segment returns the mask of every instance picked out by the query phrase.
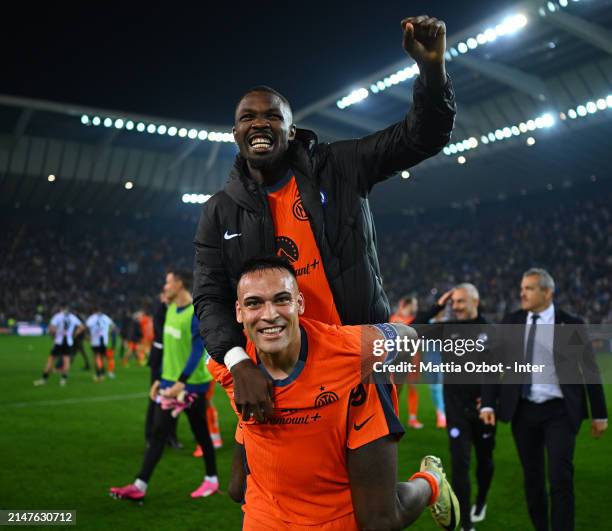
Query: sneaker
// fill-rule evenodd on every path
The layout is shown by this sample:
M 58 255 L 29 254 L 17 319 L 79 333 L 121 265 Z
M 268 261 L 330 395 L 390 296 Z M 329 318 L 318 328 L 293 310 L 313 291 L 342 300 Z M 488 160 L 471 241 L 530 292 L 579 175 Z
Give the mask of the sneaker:
M 133 484 L 130 484 L 123 487 L 111 487 L 109 492 L 110 496 L 116 499 L 126 499 L 136 501 L 142 501 L 145 496 L 145 492 L 139 489 Z
M 223 442 L 221 438 L 220 437 L 216 438 L 214 436 L 212 437 L 213 447 L 216 449 L 221 449 L 223 446 Z
M 107 374 L 109 379 L 115 379 L 115 377 L 116 377 L 114 372 L 110 372 L 110 370 Z
M 447 425 L 446 417 L 444 413 L 437 413 L 436 418 L 436 427 L 442 429 L 446 429 Z
M 43 378 L 41 378 L 34 381 L 33 380 L 33 385 L 36 386 L 42 386 L 47 384 L 47 379 Z
M 219 490 L 219 483 L 217 482 L 214 483 L 209 481 L 204 481 L 200 487 L 191 493 L 191 498 L 207 497 L 212 495 Z
M 408 427 L 414 429 L 422 429 L 424 426 L 419 420 L 415 418 L 412 418 L 408 420 Z
M 428 472 L 433 474 L 440 478 L 440 487 L 438 499 L 429 507 L 433 518 L 438 526 L 448 531 L 458 529 L 460 522 L 460 510 L 458 501 L 454 492 L 445 475 L 440 458 L 433 456 L 425 456 L 421 462 L 421 472 Z
M 480 522 L 484 520 L 486 516 L 486 512 L 487 506 L 485 503 L 480 509 L 481 510 L 477 512 L 478 508 L 476 504 L 474 504 L 471 508 L 470 514 L 471 518 L 471 521 L 475 523 Z
M 203 451 L 200 445 L 197 445 L 192 455 L 193 455 L 193 457 L 199 458 L 203 457 Z
M 62 387 L 66 386 L 67 382 L 67 379 L 63 378 L 61 378 L 59 384 Z

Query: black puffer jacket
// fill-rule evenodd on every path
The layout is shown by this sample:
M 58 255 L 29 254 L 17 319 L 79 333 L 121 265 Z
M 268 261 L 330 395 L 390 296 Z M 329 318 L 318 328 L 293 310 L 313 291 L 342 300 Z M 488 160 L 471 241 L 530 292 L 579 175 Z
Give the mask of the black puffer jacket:
M 455 113 L 454 96 L 450 79 L 441 91 L 429 93 L 418 78 L 414 85 L 413 105 L 403 121 L 361 139 L 342 141 L 329 144 L 318 144 L 314 132 L 299 129 L 296 138 L 290 145 L 288 155 L 322 260 L 338 312 L 343 324 L 358 324 L 387 321 L 389 314 L 389 304 L 383 289 L 376 249 L 376 234 L 367 197 L 373 185 L 438 153 L 449 140 Z M 238 155 L 225 189 L 215 194 L 204 206 L 195 237 L 194 304 L 207 350 L 214 359 L 221 363 L 226 352 L 234 346 L 244 346 L 245 340 L 241 327 L 235 321 L 235 307 L 237 278 L 243 262 L 251 257 L 276 253 L 274 227 L 266 197 L 259 185 L 249 177 L 245 160 Z

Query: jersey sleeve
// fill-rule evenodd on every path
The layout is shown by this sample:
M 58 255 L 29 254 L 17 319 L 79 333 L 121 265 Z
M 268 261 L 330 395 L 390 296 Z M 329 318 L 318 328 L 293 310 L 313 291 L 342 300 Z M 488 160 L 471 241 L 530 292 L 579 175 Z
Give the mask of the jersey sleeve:
M 50 322 L 50 326 L 58 327 L 60 319 L 58 315 L 57 314 L 53 316 Z
M 398 416 L 398 401 L 395 386 L 388 384 L 368 384 L 360 383 L 351 392 L 348 405 L 347 440 L 347 448 L 356 449 L 380 438 L 390 435 L 400 438 L 405 433 Z

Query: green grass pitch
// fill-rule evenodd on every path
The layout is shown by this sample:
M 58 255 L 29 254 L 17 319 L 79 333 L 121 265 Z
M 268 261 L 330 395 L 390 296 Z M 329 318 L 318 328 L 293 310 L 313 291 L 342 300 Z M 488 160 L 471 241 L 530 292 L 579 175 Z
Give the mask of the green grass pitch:
M 139 469 L 144 449 L 143 427 L 148 385 L 148 369 L 137 367 L 123 368 L 118 365 L 116 380 L 93 383 L 91 373 L 82 370 L 83 360 L 77 356 L 66 388 L 60 388 L 58 375 L 52 375 L 47 387 L 33 388 L 32 381 L 39 377 L 51 345 L 50 338 L 19 338 L 2 336 L 0 340 L 0 412 L 1 417 L 0 444 L 1 467 L 0 509 L 76 509 L 78 527 L 84 529 L 141 530 L 238 530 L 241 526 L 241 510 L 225 493 L 193 501 L 188 495 L 203 479 L 203 463 L 190 455 L 194 445 L 185 417 L 179 421 L 179 437 L 186 447 L 182 450 L 167 449 L 153 477 L 143 507 L 108 497 L 108 487 L 129 483 Z M 608 529 L 612 514 L 610 496 L 612 465 L 612 433 L 607 433 L 602 440 L 593 440 L 585 422 L 578 437 L 575 461 L 575 485 L 577 504 L 576 529 L 581 530 Z M 530 530 L 522 486 L 522 475 L 508 425 L 499 427 L 495 456 L 496 471 L 490 495 L 487 520 L 478 526 L 479 530 Z M 421 456 L 436 453 L 449 465 L 446 431 L 434 429 L 434 414 L 428 388 L 422 384 L 420 414 L 426 429 L 407 431 L 399 446 L 400 479 L 406 479 L 417 469 Z M 222 490 L 226 488 L 229 475 L 235 419 L 224 393 L 218 389 L 214 400 L 218 408 L 225 446 L 217 454 Z M 414 529 L 435 529 L 429 514 L 424 514 L 414 525 Z M 402 421 L 405 416 L 405 391 L 402 395 Z M 605 392 L 611 397 L 612 386 L 608 385 Z

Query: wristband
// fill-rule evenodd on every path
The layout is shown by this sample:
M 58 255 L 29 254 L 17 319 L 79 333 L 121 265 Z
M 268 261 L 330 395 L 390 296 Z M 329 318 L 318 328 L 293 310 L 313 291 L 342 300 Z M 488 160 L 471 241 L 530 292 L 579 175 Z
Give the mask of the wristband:
M 232 367 L 238 363 L 250 359 L 250 358 L 246 352 L 242 347 L 237 346 L 232 348 L 225 354 L 224 359 L 224 364 L 226 365 L 227 369 L 231 371 Z
M 428 506 L 434 504 L 437 500 L 439 495 L 440 489 L 438 482 L 436 478 L 433 474 L 426 472 L 417 472 L 410 477 L 410 481 L 419 478 L 426 480 L 429 484 L 432 491 L 432 494 L 428 503 Z

